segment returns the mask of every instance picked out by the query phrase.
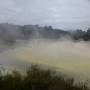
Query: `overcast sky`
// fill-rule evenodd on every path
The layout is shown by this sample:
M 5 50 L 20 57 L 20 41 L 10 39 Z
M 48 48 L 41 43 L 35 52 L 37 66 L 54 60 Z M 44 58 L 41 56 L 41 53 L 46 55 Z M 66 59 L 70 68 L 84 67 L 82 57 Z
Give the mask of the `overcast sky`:
M 55 27 L 66 29 L 77 29 L 77 28 L 81 29 L 85 29 L 89 27 L 90 27 L 90 1 L 88 0 L 0 0 L 0 23 L 6 23 L 6 22 L 10 23 L 21 24 L 34 24 L 47 25 L 51 25 Z

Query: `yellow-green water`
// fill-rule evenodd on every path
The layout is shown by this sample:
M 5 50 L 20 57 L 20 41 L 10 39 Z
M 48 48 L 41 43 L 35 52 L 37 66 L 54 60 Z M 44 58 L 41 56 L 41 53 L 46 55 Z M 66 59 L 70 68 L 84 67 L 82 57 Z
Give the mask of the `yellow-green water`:
M 9 60 L 9 62 L 6 60 L 6 63 L 9 63 L 11 61 L 12 61 L 11 65 L 12 64 L 14 60 L 14 64 L 15 62 L 15 60 L 23 62 L 21 61 L 24 61 L 30 63 L 40 64 L 44 64 L 52 67 L 56 67 L 56 68 L 65 70 L 67 73 L 70 72 L 75 74 L 76 75 L 81 75 L 86 77 L 90 77 L 90 43 L 88 42 L 78 42 L 74 43 L 76 42 L 64 41 L 51 41 L 47 40 L 49 41 L 43 40 L 35 40 L 33 41 L 28 43 L 20 46 L 15 49 L 8 52 L 6 52 L 2 54 L 0 54 L 0 56 L 5 63 L 5 59 L 10 59 Z M 1 62 L 1 58 L 0 60 Z

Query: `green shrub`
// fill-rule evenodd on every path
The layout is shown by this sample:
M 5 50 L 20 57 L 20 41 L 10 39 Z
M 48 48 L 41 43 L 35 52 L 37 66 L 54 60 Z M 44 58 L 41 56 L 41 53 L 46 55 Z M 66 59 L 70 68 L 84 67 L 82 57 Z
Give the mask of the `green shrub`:
M 13 73 L 12 74 L 8 74 L 4 76 L 0 76 L 0 90 L 89 90 L 86 84 L 77 83 L 79 84 L 76 84 L 78 85 L 74 84 L 74 79 L 72 78 L 65 79 L 64 76 L 61 75 L 56 72 L 53 71 L 48 69 L 49 70 L 45 70 L 40 68 L 36 66 L 31 66 L 29 70 L 27 70 L 27 72 L 23 75 L 22 75 L 18 72 L 17 71 L 13 71 Z

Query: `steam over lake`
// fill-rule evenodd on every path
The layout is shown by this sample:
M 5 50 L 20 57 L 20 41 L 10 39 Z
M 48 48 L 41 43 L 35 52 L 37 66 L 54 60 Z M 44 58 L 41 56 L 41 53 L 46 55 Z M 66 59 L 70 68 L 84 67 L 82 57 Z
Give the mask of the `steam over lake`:
M 72 73 L 70 74 L 75 74 L 76 76 L 87 77 L 85 78 L 90 78 L 90 43 L 88 42 L 82 42 L 84 41 L 78 42 L 67 41 L 63 40 L 65 41 L 61 41 L 57 40 L 59 41 L 47 40 L 33 40 L 27 43 L 21 43 L 20 45 L 20 43 L 13 47 L 15 49 L 11 49 L 7 50 L 0 53 L 0 64 L 12 67 L 19 68 L 25 67 L 25 65 L 29 65 L 31 63 L 45 65 L 52 67 L 54 67 L 61 71 L 66 73 L 68 74 Z

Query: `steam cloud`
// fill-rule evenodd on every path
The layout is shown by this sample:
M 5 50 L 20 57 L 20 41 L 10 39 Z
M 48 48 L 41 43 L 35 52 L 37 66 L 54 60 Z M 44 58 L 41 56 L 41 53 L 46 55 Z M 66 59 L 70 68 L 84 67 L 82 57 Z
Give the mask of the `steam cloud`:
M 90 52 L 90 42 L 85 42 L 83 41 L 79 42 L 75 42 L 67 40 L 56 40 L 58 41 L 52 40 L 38 39 L 34 39 L 36 40 L 33 40 L 27 43 L 22 44 L 19 48 L 17 47 L 16 49 L 5 52 L 0 54 L 0 62 L 7 65 L 15 66 L 15 67 L 19 66 L 19 68 L 22 63 L 29 63 L 29 64 L 31 63 L 45 65 L 52 67 L 54 67 L 58 69 L 58 70 L 62 70 L 64 72 L 70 73 L 69 72 L 73 73 L 77 75 L 81 75 L 85 77 L 89 77 L 90 75 L 90 54 L 89 56 Z

